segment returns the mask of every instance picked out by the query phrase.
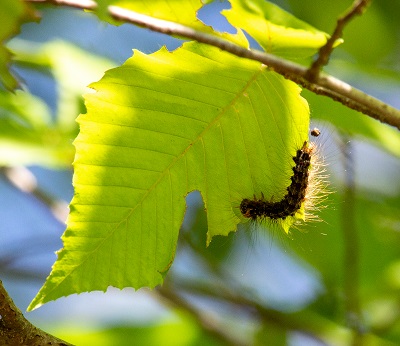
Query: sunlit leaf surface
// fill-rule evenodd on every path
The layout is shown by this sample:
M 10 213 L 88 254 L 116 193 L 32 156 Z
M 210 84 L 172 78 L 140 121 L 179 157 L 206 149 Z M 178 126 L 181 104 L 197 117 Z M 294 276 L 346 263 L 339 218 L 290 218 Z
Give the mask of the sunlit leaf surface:
M 108 286 L 140 288 L 144 286 L 153 287 L 159 284 L 173 262 L 178 234 L 185 213 L 185 195 L 194 190 L 200 191 L 206 205 L 208 222 L 208 243 L 214 235 L 225 235 L 234 230 L 239 222 L 243 221 L 238 206 L 243 198 L 262 194 L 272 199 L 283 198 L 290 181 L 293 156 L 307 138 L 309 118 L 308 104 L 299 96 L 300 88 L 256 62 L 241 59 L 215 49 L 194 43 L 188 43 L 172 53 L 164 48 L 148 56 L 138 52 L 121 67 L 108 71 L 100 81 L 91 85 L 97 92 L 86 95 L 87 113 L 78 117 L 81 131 L 75 142 L 76 150 L 74 183 L 75 191 L 66 232 L 63 236 L 64 247 L 45 285 L 31 304 L 31 309 L 51 300 L 74 293 L 96 290 L 106 290 Z M 295 219 L 288 218 L 281 228 L 286 230 Z

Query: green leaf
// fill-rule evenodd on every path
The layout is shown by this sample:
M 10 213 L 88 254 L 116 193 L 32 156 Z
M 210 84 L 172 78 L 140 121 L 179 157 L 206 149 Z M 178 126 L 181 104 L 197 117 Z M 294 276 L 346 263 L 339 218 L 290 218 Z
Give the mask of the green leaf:
M 222 11 L 222 13 L 233 26 L 243 29 L 257 41 L 267 52 L 286 57 L 298 59 L 311 56 L 315 54 L 319 48 L 325 44 L 329 36 L 325 33 L 300 20 L 273 4 L 264 0 L 255 0 L 251 1 L 243 0 L 230 0 L 232 7 L 231 9 Z
M 202 6 L 202 2 L 198 0 L 189 0 L 176 2 L 172 2 L 167 0 L 155 0 L 150 2 L 125 0 L 97 0 L 100 10 L 111 5 L 134 11 L 140 13 L 156 18 L 176 22 L 195 28 L 195 27 L 200 28 L 205 26 L 197 19 L 196 14 L 197 10 Z
M 106 69 L 113 65 L 105 59 L 94 56 L 70 44 L 60 41 L 55 41 L 44 44 L 35 44 L 30 42 L 14 39 L 9 44 L 13 52 L 17 64 L 36 69 L 48 68 L 57 83 L 57 113 L 53 121 L 49 108 L 43 101 L 27 92 L 18 91 L 14 93 L 0 92 L 0 164 L 8 166 L 33 164 L 54 167 L 70 167 L 74 156 L 74 149 L 71 142 L 78 132 L 76 117 L 83 108 L 83 101 L 82 94 L 89 89 L 86 87 L 89 82 L 99 78 Z
M 245 36 L 241 30 L 235 35 L 217 32 L 210 26 L 206 25 L 196 17 L 198 11 L 203 5 L 211 1 L 209 0 L 204 1 L 196 0 L 174 1 L 173 2 L 166 0 L 141 1 L 123 0 L 97 0 L 98 8 L 96 11 L 100 19 L 105 20 L 113 24 L 120 24 L 108 15 L 108 6 L 114 6 L 149 16 L 153 18 L 160 19 L 180 24 L 186 26 L 195 30 L 217 36 L 225 39 L 244 47 L 248 48 L 248 42 Z
M 10 48 L 15 56 L 14 60 L 17 64 L 37 69 L 44 67 L 49 69 L 57 84 L 57 109 L 56 122 L 57 126 L 65 132 L 73 132 L 76 137 L 76 116 L 83 110 L 83 101 L 82 94 L 88 91 L 87 85 L 93 81 L 101 77 L 105 70 L 115 66 L 111 61 L 102 57 L 94 55 L 87 51 L 83 50 L 72 44 L 61 40 L 49 41 L 44 44 L 40 44 L 18 39 L 14 39 L 9 43 Z
M 28 93 L 18 90 L 14 93 L 0 91 L 0 165 L 22 165 L 37 164 L 56 167 L 67 166 L 71 164 L 74 153 L 74 149 L 71 144 L 59 130 L 54 125 L 51 120 L 50 112 L 45 103 L 38 98 Z
M 28 308 L 33 309 L 51 300 L 74 293 L 96 290 L 106 290 L 108 286 L 140 288 L 144 286 L 153 287 L 161 283 L 173 260 L 179 231 L 185 213 L 185 195 L 197 189 L 202 195 L 207 211 L 208 224 L 207 243 L 216 235 L 225 235 L 234 230 L 240 221 L 245 221 L 238 208 L 242 199 L 263 193 L 272 200 L 283 198 L 290 181 L 293 163 L 292 158 L 307 138 L 309 122 L 309 110 L 306 102 L 299 94 L 301 88 L 256 62 L 239 58 L 217 49 L 194 43 L 186 43 L 183 47 L 171 53 L 164 48 L 148 56 L 138 52 L 121 67 L 108 71 L 102 80 L 92 85 L 96 93 L 86 95 L 87 114 L 80 115 L 78 119 L 81 131 L 75 142 L 76 150 L 74 183 L 75 193 L 63 240 L 64 246 L 45 284 Z M 286 231 L 295 220 L 292 216 L 279 226 Z
M 2 0 L 0 3 L 0 44 L 0 81 L 6 88 L 11 90 L 16 88 L 18 84 L 17 82 L 9 71 L 8 66 L 11 59 L 11 55 L 7 48 L 4 45 L 6 40 L 20 31 L 20 25 L 24 22 L 33 19 L 33 15 L 30 11 L 25 2 L 13 0 Z

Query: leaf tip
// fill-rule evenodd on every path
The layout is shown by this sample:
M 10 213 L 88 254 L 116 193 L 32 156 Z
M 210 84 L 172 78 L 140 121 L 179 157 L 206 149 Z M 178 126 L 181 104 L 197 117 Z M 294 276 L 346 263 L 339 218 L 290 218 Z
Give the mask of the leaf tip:
M 34 297 L 34 298 L 29 305 L 26 310 L 28 312 L 34 311 L 35 310 L 42 306 L 44 304 L 42 300 L 42 298 L 40 292 Z

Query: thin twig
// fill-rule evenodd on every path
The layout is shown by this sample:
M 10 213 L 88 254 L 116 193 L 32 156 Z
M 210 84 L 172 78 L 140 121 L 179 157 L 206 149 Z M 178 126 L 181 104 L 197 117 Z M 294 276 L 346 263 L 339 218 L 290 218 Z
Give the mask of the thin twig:
M 344 28 L 350 21 L 353 18 L 357 15 L 361 15 L 369 4 L 371 0 L 355 0 L 352 6 L 345 13 L 345 14 L 338 18 L 336 27 L 331 37 L 329 38 L 324 46 L 320 48 L 317 59 L 313 63 L 307 72 L 306 78 L 311 82 L 316 81 L 321 70 L 323 66 L 327 65 L 328 62 L 334 48 L 335 42 L 342 37 Z
M 332 345 L 340 344 L 351 345 L 353 330 L 334 322 L 330 319 L 311 310 L 306 309 L 299 312 L 285 313 L 270 309 L 258 302 L 245 296 L 246 289 L 232 291 L 229 287 L 224 286 L 215 288 L 211 285 L 206 285 L 190 280 L 180 280 L 175 277 L 170 279 L 171 285 L 168 289 L 173 292 L 180 292 L 179 295 L 194 295 L 213 300 L 217 302 L 235 306 L 241 309 L 241 311 L 249 313 L 254 317 L 262 322 L 266 325 L 274 325 L 284 330 L 301 332 L 311 337 L 321 344 Z M 370 344 L 379 345 L 386 344 L 386 340 L 379 336 L 375 335 L 369 331 L 365 331 L 363 335 L 357 334 L 357 341 L 361 341 L 356 345 L 360 345 L 364 337 Z
M 158 287 L 156 292 L 167 301 L 189 313 L 206 332 L 223 344 L 229 346 L 245 346 L 246 344 L 242 342 L 233 336 L 233 333 L 230 333 L 220 327 L 218 321 L 212 317 L 210 313 L 203 313 L 197 309 L 180 295 L 177 293 L 178 291 L 174 289 L 171 289 L 168 285 L 164 284 L 163 286 Z
M 324 73 L 320 73 L 314 82 L 307 79 L 307 74 L 308 70 L 306 67 L 261 51 L 247 49 L 222 38 L 209 34 L 201 32 L 191 28 L 177 23 L 159 19 L 138 13 L 116 6 L 108 6 L 108 14 L 114 19 L 123 22 L 130 23 L 162 33 L 177 36 L 188 39 L 192 39 L 199 42 L 214 46 L 237 56 L 261 62 L 267 66 L 272 70 L 297 83 L 317 94 L 327 96 L 343 104 L 349 108 L 356 110 L 382 122 L 397 127 L 400 131 L 400 110 L 397 109 L 369 95 L 334 77 Z M 88 1 L 82 3 L 78 0 L 24 0 L 28 2 L 45 3 L 60 5 L 67 5 L 77 8 L 94 10 L 96 6 L 93 2 L 89 1 L 89 6 L 84 6 Z
M 173 282 L 169 290 L 186 294 L 194 295 L 205 298 L 214 300 L 220 304 L 223 303 L 229 306 L 239 308 L 242 312 L 250 315 L 255 321 L 259 321 L 264 325 L 273 325 L 284 331 L 297 331 L 308 335 L 319 343 L 325 344 L 329 344 L 336 339 L 339 334 L 348 341 L 351 337 L 351 330 L 342 327 L 311 311 L 302 311 L 298 313 L 285 313 L 267 307 L 253 299 L 245 296 L 248 291 L 244 286 L 240 289 L 233 290 L 225 286 L 215 286 L 189 280 L 181 280 L 175 277 L 169 282 Z
M 178 278 L 177 275 L 169 279 L 169 289 L 175 292 L 182 291 L 187 291 L 187 293 L 203 296 L 226 303 L 227 304 L 236 306 L 248 313 L 250 312 L 254 319 L 258 320 L 265 324 L 272 324 L 283 330 L 295 330 L 306 334 L 320 343 L 324 343 L 325 336 L 322 330 L 321 325 L 329 323 L 326 321 L 319 323 L 321 318 L 316 316 L 305 319 L 302 317 L 298 318 L 275 310 L 267 307 L 260 303 L 262 301 L 254 291 L 243 285 L 238 282 L 227 272 L 205 258 L 203 252 L 192 242 L 190 237 L 187 236 L 187 232 L 183 232 L 181 239 L 184 246 L 188 246 L 196 255 L 198 260 L 209 270 L 209 275 L 211 284 L 186 280 Z M 330 326 L 332 334 L 337 327 L 333 324 Z
M 171 35 L 175 35 L 195 40 L 199 42 L 214 46 L 238 56 L 261 62 L 266 65 L 272 70 L 297 83 L 317 94 L 328 96 L 335 100 L 340 102 L 348 107 L 364 113 L 380 121 L 396 127 L 400 130 L 400 111 L 334 77 L 327 74 L 321 74 L 315 82 L 310 82 L 306 77 L 308 69 L 303 66 L 261 51 L 245 49 L 231 42 L 209 34 L 203 33 L 182 25 L 154 18 L 121 8 L 114 6 L 109 6 L 109 12 L 112 17 L 117 20 L 131 23 L 148 28 L 152 30 Z

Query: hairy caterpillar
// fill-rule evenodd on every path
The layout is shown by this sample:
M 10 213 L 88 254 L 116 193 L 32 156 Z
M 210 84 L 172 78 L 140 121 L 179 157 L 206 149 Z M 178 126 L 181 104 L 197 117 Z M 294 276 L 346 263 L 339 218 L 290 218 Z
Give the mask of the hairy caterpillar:
M 294 174 L 291 177 L 291 183 L 287 188 L 287 194 L 279 201 L 274 202 L 267 200 L 262 193 L 259 199 L 255 195 L 253 199 L 244 198 L 240 204 L 240 211 L 244 217 L 254 221 L 267 218 L 274 220 L 284 220 L 288 217 L 293 216 L 299 211 L 302 205 L 307 199 L 308 192 L 312 192 L 309 188 L 310 178 L 312 173 L 310 170 L 312 163 L 312 158 L 315 153 L 315 144 L 305 141 L 300 149 L 297 150 L 296 154 L 293 158 L 295 165 L 292 169 Z M 317 127 L 310 131 L 312 136 L 317 137 L 321 134 Z M 311 201 L 312 203 L 312 197 L 310 196 Z M 318 167 L 313 167 L 317 169 Z

